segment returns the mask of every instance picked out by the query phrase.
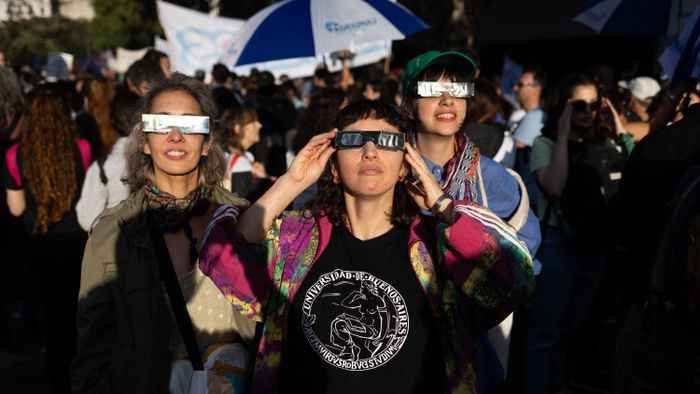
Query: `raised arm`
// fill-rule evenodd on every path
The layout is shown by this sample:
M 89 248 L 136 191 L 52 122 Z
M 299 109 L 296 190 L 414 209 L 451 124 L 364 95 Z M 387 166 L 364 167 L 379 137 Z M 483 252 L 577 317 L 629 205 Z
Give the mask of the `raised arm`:
M 546 195 L 556 198 L 560 197 L 565 187 L 568 174 L 568 142 L 571 126 L 571 111 L 572 113 L 571 103 L 567 102 L 558 123 L 558 133 L 553 155 L 550 164 L 535 171 L 535 176 L 538 183 L 541 188 Z
M 335 136 L 336 129 L 313 137 L 305 147 L 299 152 L 286 173 L 275 182 L 266 193 L 262 196 L 245 211 L 236 225 L 236 229 L 249 243 L 258 243 L 262 241 L 272 225 L 275 218 L 303 191 L 319 179 L 331 155 L 336 150 L 332 145 L 332 141 Z

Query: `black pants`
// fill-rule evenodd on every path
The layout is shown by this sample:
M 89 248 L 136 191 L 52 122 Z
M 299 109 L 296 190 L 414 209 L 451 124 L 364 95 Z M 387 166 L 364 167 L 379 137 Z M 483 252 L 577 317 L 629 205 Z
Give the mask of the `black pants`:
M 688 394 L 700 392 L 700 333 L 695 329 L 684 326 L 673 320 L 665 313 L 651 312 L 648 316 L 641 307 L 635 305 L 629 313 L 624 327 L 618 338 L 615 357 L 615 366 L 613 382 L 614 394 Z
M 80 281 L 80 271 L 83 253 L 87 237 L 84 233 L 71 236 L 47 237 L 32 237 L 30 241 L 29 254 L 30 262 L 38 297 L 46 323 L 46 362 L 47 372 L 54 394 L 65 393 L 70 393 L 69 374 L 70 364 L 75 355 L 76 339 L 76 315 L 77 299 Z

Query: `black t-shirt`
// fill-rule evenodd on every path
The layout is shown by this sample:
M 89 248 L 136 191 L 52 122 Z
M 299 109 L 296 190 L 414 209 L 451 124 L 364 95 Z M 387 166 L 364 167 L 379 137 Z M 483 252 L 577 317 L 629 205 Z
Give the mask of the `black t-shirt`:
M 396 227 L 383 235 L 366 241 L 357 240 L 344 226 L 334 226 L 328 246 L 307 274 L 296 295 L 288 318 L 286 347 L 283 353 L 281 383 L 281 392 L 330 393 L 419 393 L 443 391 L 445 374 L 437 321 L 411 266 L 407 249 L 409 233 L 407 228 Z
M 76 183 L 76 191 L 72 198 L 71 208 L 64 216 L 61 220 L 50 225 L 47 232 L 41 236 L 71 236 L 85 234 L 79 225 L 75 211 L 75 207 L 80 196 L 85 176 L 84 165 L 82 161 L 82 156 L 78 146 L 74 144 L 74 156 Z M 10 174 L 5 155 L 1 159 L 2 163 L 0 171 L 0 184 L 3 188 L 11 190 L 24 190 L 26 206 L 22 219 L 28 232 L 32 234 L 37 214 L 36 200 L 31 190 L 26 184 L 27 179 L 23 176 L 21 146 L 17 149 L 16 164 L 20 174 L 21 180 L 21 185 L 18 185 Z

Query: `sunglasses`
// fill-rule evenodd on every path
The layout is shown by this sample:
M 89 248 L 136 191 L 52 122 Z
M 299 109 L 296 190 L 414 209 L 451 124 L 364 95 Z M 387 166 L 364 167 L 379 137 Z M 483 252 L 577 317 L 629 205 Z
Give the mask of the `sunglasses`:
M 370 141 L 374 143 L 377 148 L 385 150 L 399 151 L 404 149 L 405 138 L 405 134 L 400 132 L 378 131 L 338 131 L 335 137 L 335 147 L 338 149 L 354 149 L 361 148 Z
M 176 115 L 154 114 L 142 114 L 141 119 L 141 128 L 143 132 L 162 133 L 169 133 L 175 127 L 185 134 L 209 134 L 209 116 Z
M 586 112 L 591 111 L 591 112 L 599 110 L 601 107 L 601 102 L 597 101 L 590 103 L 583 100 L 576 100 L 570 102 L 573 111 L 578 112 Z
M 439 97 L 446 91 L 451 97 L 462 98 L 473 97 L 475 92 L 474 83 L 458 82 L 438 82 L 418 81 L 416 88 L 416 94 L 420 97 L 426 98 L 431 97 Z
M 525 87 L 532 86 L 536 86 L 539 85 L 535 82 L 529 82 L 517 81 L 515 85 L 516 86 L 520 88 Z

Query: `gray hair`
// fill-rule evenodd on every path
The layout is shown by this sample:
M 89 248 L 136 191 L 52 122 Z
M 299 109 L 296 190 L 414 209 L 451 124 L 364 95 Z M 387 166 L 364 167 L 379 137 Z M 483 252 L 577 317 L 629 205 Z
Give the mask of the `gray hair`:
M 130 187 L 132 191 L 142 188 L 153 179 L 154 170 L 151 156 L 144 153 L 143 148 L 147 141 L 146 135 L 141 129 L 141 115 L 150 112 L 155 98 L 166 92 L 182 91 L 188 94 L 196 100 L 201 108 L 203 115 L 209 117 L 210 132 L 203 143 L 211 143 L 208 155 L 201 158 L 199 165 L 200 179 L 198 183 L 202 186 L 212 187 L 220 183 L 224 176 L 225 170 L 225 161 L 222 149 L 213 141 L 217 109 L 208 87 L 198 80 L 179 73 L 175 73 L 169 78 L 162 77 L 153 80 L 149 92 L 139 100 L 136 112 L 132 121 L 132 131 L 125 149 L 125 159 L 127 167 L 127 174 L 124 180 Z
M 4 66 L 0 66 L 0 122 L 4 122 L 8 115 L 20 113 L 24 110 L 24 105 L 25 105 L 21 87 L 17 76 L 11 68 Z

